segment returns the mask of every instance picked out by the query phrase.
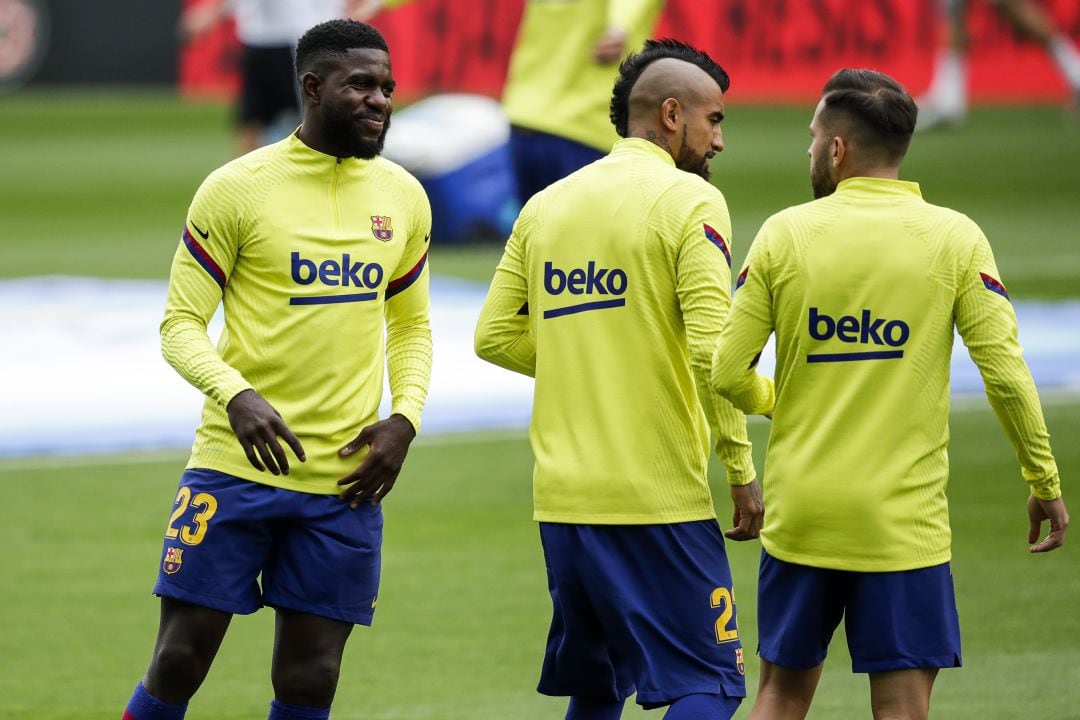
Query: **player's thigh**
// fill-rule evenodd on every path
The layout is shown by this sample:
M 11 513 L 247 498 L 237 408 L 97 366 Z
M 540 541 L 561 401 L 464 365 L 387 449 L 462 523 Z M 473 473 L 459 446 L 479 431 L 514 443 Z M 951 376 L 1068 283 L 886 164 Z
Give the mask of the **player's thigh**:
M 584 571 L 582 559 L 585 546 L 580 534 L 580 525 L 541 523 L 540 530 L 552 607 L 552 615 L 537 692 L 553 696 L 573 696 L 608 704 L 622 701 L 634 692 L 635 684 L 626 664 L 619 658 L 606 633 L 600 615 L 607 608 L 596 606 L 589 590 L 591 580 Z
M 603 608 L 599 618 L 611 645 L 633 675 L 637 691 L 637 702 L 646 707 L 663 706 L 690 694 L 722 694 L 732 698 L 745 697 L 743 651 L 738 629 L 735 595 L 721 530 L 715 520 L 669 524 L 633 526 L 584 526 L 583 569 L 595 607 Z
M 250 614 L 261 607 L 262 601 L 257 579 L 271 550 L 271 539 L 267 519 L 273 516 L 281 490 L 207 469 L 188 469 L 183 473 L 166 527 L 158 578 L 154 588 L 155 594 L 227 613 Z
M 275 533 L 275 550 L 262 575 L 263 599 L 267 605 L 353 624 L 371 625 L 375 610 L 380 580 L 383 519 L 381 505 L 366 503 L 355 509 L 333 495 L 291 493 L 292 508 L 287 518 L 278 523 Z
M 875 720 L 924 720 L 928 717 L 931 693 L 938 670 L 934 668 L 919 668 L 870 674 L 871 707 Z
M 936 566 L 897 572 L 855 573 L 847 607 L 846 626 L 853 671 L 873 673 L 907 669 L 957 667 L 961 665 L 960 629 L 952 578 L 949 563 Z
M 839 571 L 794 564 L 775 558 L 762 549 L 759 570 L 758 599 L 758 628 L 760 657 L 776 665 L 793 670 L 806 670 L 817 667 L 824 662 L 833 633 L 843 616 L 847 586 L 847 574 Z

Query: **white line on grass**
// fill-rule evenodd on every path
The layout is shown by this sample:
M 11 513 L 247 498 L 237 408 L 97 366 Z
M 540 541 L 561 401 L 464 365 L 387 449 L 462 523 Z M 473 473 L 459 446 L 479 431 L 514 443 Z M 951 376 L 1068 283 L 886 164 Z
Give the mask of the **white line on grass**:
M 31 470 L 77 467 L 122 466 L 184 461 L 188 455 L 188 449 L 169 449 L 164 450 L 122 454 L 82 455 L 51 455 L 20 458 L 0 459 L 0 474 L 20 472 Z M 448 433 L 420 437 L 416 442 L 417 447 L 435 447 L 455 445 L 521 441 L 527 438 L 527 430 L 522 428 L 489 431 Z M 1060 407 L 1080 404 L 1080 390 L 1041 392 L 1040 397 L 1044 407 Z M 988 410 L 989 406 L 985 397 L 979 393 L 952 398 L 951 409 L 956 412 L 967 412 Z M 749 422 L 755 424 L 771 422 L 762 416 L 748 416 Z

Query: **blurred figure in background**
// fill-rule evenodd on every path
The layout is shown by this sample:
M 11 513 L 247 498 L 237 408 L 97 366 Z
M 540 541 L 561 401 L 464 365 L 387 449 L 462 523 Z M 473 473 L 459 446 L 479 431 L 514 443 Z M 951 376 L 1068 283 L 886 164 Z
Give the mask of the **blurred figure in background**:
M 612 87 L 618 74 L 618 65 L 631 49 L 639 48 L 650 35 L 664 4 L 663 0 L 527 0 L 511 59 L 503 97 L 504 108 L 512 127 L 510 143 L 519 195 L 522 204 L 541 189 L 609 153 L 617 138 L 608 115 Z M 401 5 L 411 0 L 356 0 L 354 18 L 365 21 L 383 9 Z
M 294 66 L 295 44 L 304 31 L 323 21 L 349 15 L 361 4 L 360 0 L 205 0 L 187 8 L 180 17 L 180 31 L 183 41 L 190 41 L 212 30 L 229 14 L 233 15 L 240 44 L 240 96 L 237 103 L 235 151 L 238 156 L 279 138 L 271 136 L 275 128 L 281 128 L 283 137 L 299 123 L 300 101 Z
M 967 64 L 965 56 L 970 46 L 970 37 L 965 15 L 968 7 L 968 0 L 940 0 L 948 23 L 948 45 L 939 52 L 936 59 L 931 83 L 925 95 L 918 100 L 919 112 L 918 129 L 923 130 L 947 124 L 958 125 L 964 121 L 968 105 Z M 1046 12 L 1031 0 L 989 0 L 1018 35 L 1038 43 L 1049 53 L 1070 90 L 1070 107 L 1075 112 L 1080 112 L 1080 52 L 1070 38 L 1056 27 Z
M 618 73 L 618 65 L 631 49 L 639 48 L 651 33 L 664 4 L 662 0 L 578 0 L 570 2 L 527 1 L 511 60 L 503 96 L 504 107 L 512 127 L 510 143 L 520 199 L 523 203 L 538 191 L 608 153 L 618 138 L 608 116 L 612 88 Z

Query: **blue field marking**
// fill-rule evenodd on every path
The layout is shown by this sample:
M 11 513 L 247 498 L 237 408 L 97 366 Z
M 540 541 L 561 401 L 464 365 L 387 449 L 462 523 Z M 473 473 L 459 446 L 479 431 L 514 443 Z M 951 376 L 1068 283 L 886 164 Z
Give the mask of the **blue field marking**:
M 0 456 L 128 451 L 190 447 L 204 398 L 169 367 L 161 357 L 158 329 L 165 305 L 166 285 L 163 281 L 114 280 L 64 277 L 40 277 L 0 281 L 0 337 L 4 338 L 4 352 L 0 354 L 0 372 L 6 380 L 0 392 Z M 487 290 L 483 285 L 434 276 L 430 285 L 434 354 L 431 388 L 423 417 L 425 434 L 527 427 L 531 410 L 534 381 L 480 361 L 473 353 L 473 331 Z M 1058 303 L 1027 303 L 1015 302 L 1025 356 L 1041 391 L 1080 391 L 1080 300 Z M 951 380 L 953 395 L 982 394 L 982 379 L 958 338 L 953 356 Z M 776 356 L 771 344 L 763 351 L 758 371 L 771 376 Z M 220 313 L 209 329 L 211 338 L 221 337 Z M 382 414 L 389 413 L 389 391 L 385 391 Z

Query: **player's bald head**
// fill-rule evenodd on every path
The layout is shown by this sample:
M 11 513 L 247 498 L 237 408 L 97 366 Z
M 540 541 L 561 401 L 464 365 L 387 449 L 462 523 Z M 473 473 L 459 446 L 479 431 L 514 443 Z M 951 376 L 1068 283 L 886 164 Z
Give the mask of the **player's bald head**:
M 632 118 L 636 123 L 647 113 L 654 113 L 667 98 L 674 98 L 683 104 L 693 104 L 717 87 L 725 93 L 731 84 L 727 73 L 705 53 L 679 41 L 663 39 L 647 41 L 642 51 L 631 55 L 621 64 L 619 77 L 615 84 L 610 108 L 612 120 L 619 135 L 627 138 Z
M 673 58 L 662 58 L 646 67 L 629 94 L 628 125 L 632 126 L 656 115 L 658 109 L 665 100 L 672 97 L 685 106 L 694 106 L 700 103 L 703 97 L 718 86 L 716 82 L 703 70 L 695 65 Z

